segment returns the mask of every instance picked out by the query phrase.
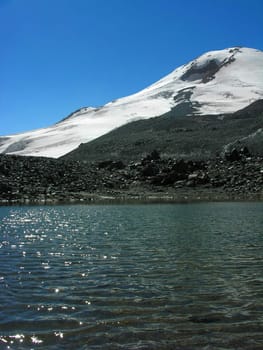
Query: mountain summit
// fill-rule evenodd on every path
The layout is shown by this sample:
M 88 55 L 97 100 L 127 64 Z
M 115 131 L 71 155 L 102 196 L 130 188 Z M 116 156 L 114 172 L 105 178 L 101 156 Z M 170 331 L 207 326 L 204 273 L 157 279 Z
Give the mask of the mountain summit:
M 80 143 L 86 143 L 107 133 L 115 128 L 135 120 L 158 117 L 172 110 L 177 117 L 192 116 L 217 115 L 233 113 L 249 105 L 253 102 L 263 98 L 263 52 L 259 50 L 240 47 L 234 47 L 222 50 L 209 52 L 178 68 L 168 75 L 154 84 L 137 93 L 111 102 L 99 108 L 81 108 L 54 125 L 49 127 L 18 134 L 0 137 L 0 153 L 51 157 L 57 158 L 69 152 L 78 147 Z

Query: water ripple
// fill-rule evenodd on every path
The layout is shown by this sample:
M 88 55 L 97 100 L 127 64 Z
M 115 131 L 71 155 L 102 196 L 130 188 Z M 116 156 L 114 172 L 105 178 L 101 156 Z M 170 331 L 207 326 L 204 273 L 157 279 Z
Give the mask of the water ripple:
M 263 220 L 261 203 L 211 203 L 185 205 L 89 206 L 1 207 L 0 215 L 0 348 L 7 349 L 183 349 L 262 349 L 263 339 L 263 260 L 262 256 L 263 240 L 262 234 Z

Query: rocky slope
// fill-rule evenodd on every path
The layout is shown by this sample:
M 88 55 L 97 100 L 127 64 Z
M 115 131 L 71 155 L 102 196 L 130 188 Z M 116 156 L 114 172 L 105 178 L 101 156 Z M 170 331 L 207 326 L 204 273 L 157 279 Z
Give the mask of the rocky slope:
M 130 201 L 134 200 L 159 201 L 181 201 L 190 200 L 263 199 L 263 158 L 251 155 L 248 149 L 245 148 L 239 151 L 235 150 L 225 154 L 223 158 L 219 157 L 212 160 L 202 161 L 195 161 L 177 160 L 170 158 L 161 158 L 158 152 L 154 151 L 139 161 L 126 163 L 120 160 L 116 161 L 111 160 L 88 164 L 76 161 L 57 160 L 49 158 L 27 157 L 4 155 L 0 155 L 0 203 L 4 204 L 25 203 L 57 203 L 107 201 Z
M 99 108 L 88 107 L 79 109 L 57 124 L 46 128 L 14 135 L 0 137 L 0 153 L 52 157 L 57 158 L 77 148 L 80 143 L 86 143 L 99 137 L 118 127 L 134 120 L 156 117 L 171 112 L 172 117 L 197 116 L 203 116 L 208 115 L 213 116 L 232 113 L 258 100 L 263 98 L 263 52 L 258 50 L 246 48 L 235 47 L 223 50 L 209 52 L 180 67 L 153 85 L 135 94 L 111 102 Z M 191 128 L 196 128 L 194 124 Z
M 138 160 L 153 149 L 157 149 L 163 156 L 180 159 L 180 158 L 197 160 L 198 159 L 208 159 L 215 158 L 217 154 L 223 153 L 234 148 L 240 149 L 246 145 L 255 155 L 263 156 L 263 100 L 258 100 L 247 107 L 241 110 L 231 114 L 214 116 L 196 116 L 176 117 L 174 109 L 160 117 L 137 121 L 125 125 L 95 140 L 85 144 L 81 144 L 77 149 L 64 156 L 64 159 L 70 159 L 90 161 L 103 160 L 109 159 Z

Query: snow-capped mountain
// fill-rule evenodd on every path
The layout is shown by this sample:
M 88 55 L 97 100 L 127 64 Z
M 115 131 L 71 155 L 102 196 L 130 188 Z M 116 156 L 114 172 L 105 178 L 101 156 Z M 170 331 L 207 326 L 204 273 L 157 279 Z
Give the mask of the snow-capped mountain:
M 88 142 L 110 131 L 115 128 L 140 118 L 145 119 L 159 116 L 174 108 L 181 108 L 183 115 L 214 115 L 231 113 L 243 108 L 255 101 L 263 98 L 263 52 L 255 49 L 235 47 L 223 50 L 208 52 L 187 64 L 180 67 L 156 83 L 137 93 L 111 102 L 99 108 L 82 108 L 53 126 L 23 133 L 0 137 L 0 153 L 52 157 L 57 158 L 75 149 L 79 144 Z

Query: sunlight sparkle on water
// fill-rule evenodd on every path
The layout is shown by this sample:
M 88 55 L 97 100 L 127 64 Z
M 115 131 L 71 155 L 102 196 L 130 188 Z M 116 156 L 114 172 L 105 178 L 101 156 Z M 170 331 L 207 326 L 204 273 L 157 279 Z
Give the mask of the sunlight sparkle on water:
M 248 350 L 260 349 L 263 343 L 262 326 L 263 322 L 262 309 L 263 270 L 262 203 L 203 203 L 185 205 L 61 206 L 0 208 L 0 306 L 0 348 L 25 350 L 40 348 L 62 350 L 67 346 L 71 349 L 99 349 L 103 343 L 103 349 L 110 350 L 114 347 L 118 350 L 144 348 L 165 350 L 169 348 L 193 349 L 218 348 L 225 350 L 236 348 Z

